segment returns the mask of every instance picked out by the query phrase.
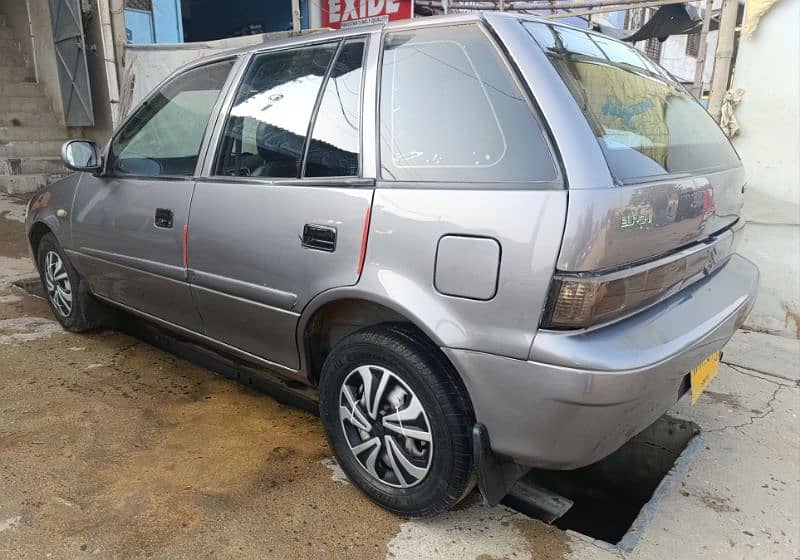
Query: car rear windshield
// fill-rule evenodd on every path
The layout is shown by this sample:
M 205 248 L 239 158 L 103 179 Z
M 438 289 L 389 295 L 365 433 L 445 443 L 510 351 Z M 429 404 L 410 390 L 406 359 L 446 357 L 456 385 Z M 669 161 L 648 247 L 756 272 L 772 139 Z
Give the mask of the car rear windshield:
M 740 161 L 729 140 L 702 106 L 664 70 L 638 51 L 618 41 L 564 26 L 524 21 L 524 26 L 542 48 L 581 108 L 600 143 L 612 173 L 617 179 L 624 182 L 662 175 L 695 172 L 709 172 L 739 166 Z

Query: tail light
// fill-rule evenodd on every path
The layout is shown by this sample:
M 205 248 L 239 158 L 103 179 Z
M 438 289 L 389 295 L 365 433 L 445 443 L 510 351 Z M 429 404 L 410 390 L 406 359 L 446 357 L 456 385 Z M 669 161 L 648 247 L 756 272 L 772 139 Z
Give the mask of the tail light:
M 542 328 L 561 329 L 576 329 L 609 322 L 649 306 L 677 292 L 685 286 L 710 273 L 723 264 L 731 254 L 732 235 L 726 234 L 724 243 L 722 238 L 711 244 L 706 244 L 679 252 L 661 260 L 617 271 L 599 274 L 588 273 L 578 274 L 557 274 L 552 282 L 542 323 Z

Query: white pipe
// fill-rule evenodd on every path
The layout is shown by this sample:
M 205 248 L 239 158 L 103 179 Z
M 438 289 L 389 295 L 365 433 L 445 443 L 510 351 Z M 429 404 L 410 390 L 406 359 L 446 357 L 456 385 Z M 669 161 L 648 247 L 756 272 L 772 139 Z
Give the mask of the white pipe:
M 708 35 L 713 9 L 713 0 L 707 0 L 703 20 L 702 29 L 699 38 L 699 45 L 696 60 L 695 74 L 692 88 L 692 92 L 698 99 L 702 97 L 704 80 L 703 79 L 707 49 Z
M 37 83 L 39 83 L 39 75 L 38 62 L 36 54 L 36 44 L 34 31 L 30 8 L 30 0 L 25 0 L 26 13 L 28 22 L 31 45 L 31 49 L 32 63 L 34 71 L 34 78 Z
M 719 122 L 723 100 L 730 80 L 735 44 L 737 16 L 738 12 L 738 0 L 725 0 L 722 8 L 717 38 L 717 46 L 709 95 L 708 112 Z
M 103 56 L 103 62 L 106 78 L 106 84 L 109 100 L 112 125 L 112 129 L 118 125 L 123 115 L 120 115 L 120 108 L 119 75 L 116 62 L 110 7 L 108 0 L 96 0 L 96 5 L 98 12 L 98 20 Z

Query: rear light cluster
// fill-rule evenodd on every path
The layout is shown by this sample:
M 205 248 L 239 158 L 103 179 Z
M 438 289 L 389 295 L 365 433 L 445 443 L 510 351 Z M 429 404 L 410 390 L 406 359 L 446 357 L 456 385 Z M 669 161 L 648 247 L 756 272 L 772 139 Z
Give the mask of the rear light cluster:
M 731 254 L 731 235 L 714 243 L 685 250 L 662 260 L 604 274 L 557 274 L 553 279 L 542 324 L 542 328 L 561 329 L 575 329 L 605 323 L 642 309 L 675 293 L 700 277 L 702 273 L 710 273 L 724 263 Z

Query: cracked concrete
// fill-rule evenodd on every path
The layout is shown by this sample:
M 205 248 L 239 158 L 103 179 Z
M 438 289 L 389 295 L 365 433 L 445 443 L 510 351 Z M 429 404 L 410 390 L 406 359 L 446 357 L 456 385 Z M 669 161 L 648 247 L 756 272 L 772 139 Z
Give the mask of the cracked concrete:
M 35 273 L 23 247 L 20 201 L 0 198 L 0 262 L 0 325 L 15 327 L 0 331 L 0 337 L 23 334 L 0 345 L 0 558 L 279 558 L 512 558 L 542 560 L 631 558 L 644 560 L 773 558 L 791 560 L 800 558 L 800 342 L 759 333 L 739 332 L 725 350 L 724 365 L 696 406 L 680 400 L 670 413 L 694 420 L 703 428 L 703 441 L 687 469 L 676 479 L 656 505 L 631 555 L 577 533 L 559 531 L 503 507 L 487 508 L 473 495 L 449 513 L 433 520 L 407 521 L 372 506 L 345 478 L 331 457 L 317 419 L 123 334 L 109 331 L 79 336 L 48 327 L 53 321 L 45 303 L 10 284 Z
M 719 428 L 711 428 L 704 431 L 708 433 L 731 429 L 740 429 L 752 425 L 757 420 L 763 419 L 774 412 L 773 403 L 776 399 L 780 390 L 786 387 L 782 385 L 777 384 L 769 400 L 765 406 L 765 411 L 754 414 L 745 422 L 737 424 L 726 425 Z M 739 373 L 743 373 L 736 368 L 734 368 Z

